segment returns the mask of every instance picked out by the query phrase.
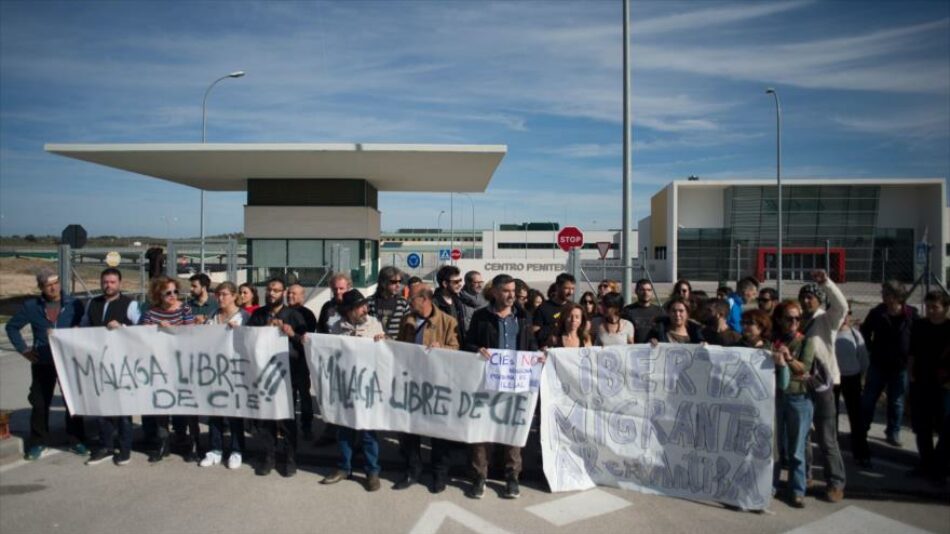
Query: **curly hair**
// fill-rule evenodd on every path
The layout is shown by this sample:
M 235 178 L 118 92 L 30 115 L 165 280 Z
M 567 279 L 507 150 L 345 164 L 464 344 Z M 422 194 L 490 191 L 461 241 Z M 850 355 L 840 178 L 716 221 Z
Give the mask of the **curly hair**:
M 169 284 L 174 284 L 176 290 L 180 289 L 177 280 L 171 278 L 166 275 L 160 275 L 150 280 L 148 292 L 149 301 L 152 306 L 158 307 L 162 305 L 163 294 Z

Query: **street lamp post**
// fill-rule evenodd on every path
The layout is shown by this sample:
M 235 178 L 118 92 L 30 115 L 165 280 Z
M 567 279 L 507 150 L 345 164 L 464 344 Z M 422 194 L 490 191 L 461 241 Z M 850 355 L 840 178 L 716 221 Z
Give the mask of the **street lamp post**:
M 206 105 L 209 94 L 213 87 L 220 81 L 230 78 L 239 78 L 245 75 L 245 71 L 236 71 L 215 80 L 209 85 L 204 94 L 202 106 L 202 144 L 206 143 Z M 199 272 L 205 272 L 205 241 L 204 218 L 204 190 L 202 187 L 200 198 L 200 263 Z
M 783 265 L 783 200 L 781 180 L 781 109 L 779 96 L 777 92 L 774 88 L 768 88 L 765 94 L 771 94 L 774 98 L 776 113 L 776 174 L 778 195 L 777 196 L 778 227 L 777 238 L 777 289 L 778 297 L 781 301 L 782 295 Z

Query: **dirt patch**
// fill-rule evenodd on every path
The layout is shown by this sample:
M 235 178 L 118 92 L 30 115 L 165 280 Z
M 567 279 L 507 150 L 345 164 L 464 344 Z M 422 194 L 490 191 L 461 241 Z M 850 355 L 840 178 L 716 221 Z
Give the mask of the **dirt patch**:
M 43 259 L 6 257 L 0 259 L 0 316 L 10 316 L 16 312 L 24 300 L 30 296 L 39 294 L 35 276 L 42 268 L 57 270 L 57 262 Z M 73 293 L 82 296 L 87 295 L 86 289 L 97 292 L 99 286 L 98 277 L 105 265 L 100 263 L 76 263 L 74 267 L 75 275 Z M 139 269 L 123 269 L 122 291 L 128 293 L 137 293 L 141 291 Z

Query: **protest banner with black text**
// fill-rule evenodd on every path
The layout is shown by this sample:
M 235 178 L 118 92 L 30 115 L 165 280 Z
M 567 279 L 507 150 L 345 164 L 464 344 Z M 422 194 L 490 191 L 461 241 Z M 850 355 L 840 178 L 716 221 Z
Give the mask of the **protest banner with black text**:
M 71 412 L 76 415 L 99 416 L 134 415 L 201 415 L 266 419 L 293 419 L 288 357 L 288 339 L 273 327 L 229 327 L 221 325 L 163 327 L 153 326 L 133 326 L 109 330 L 102 327 L 52 330 L 50 341 L 61 388 Z
M 755 349 L 660 344 L 655 348 L 648 345 L 631 345 L 596 348 L 550 350 L 541 381 L 542 416 L 541 431 L 544 471 L 552 491 L 580 490 L 605 485 L 651 493 L 724 503 L 748 509 L 766 509 L 771 498 L 773 454 L 774 402 L 774 364 L 768 352 Z
M 427 349 L 420 345 L 389 341 L 375 342 L 367 338 L 310 334 L 305 344 L 314 388 L 325 419 L 331 423 L 352 428 L 403 432 L 469 443 L 492 442 L 524 447 L 538 397 L 538 391 L 510 392 L 488 390 L 485 385 L 486 361 L 476 354 L 444 349 Z

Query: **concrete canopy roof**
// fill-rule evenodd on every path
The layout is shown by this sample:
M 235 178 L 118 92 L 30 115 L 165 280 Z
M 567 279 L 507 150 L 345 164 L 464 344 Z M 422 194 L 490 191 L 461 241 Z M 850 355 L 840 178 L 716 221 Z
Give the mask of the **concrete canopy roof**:
M 484 192 L 507 150 L 506 145 L 451 145 L 342 143 L 338 144 L 185 143 L 181 144 L 48 144 L 44 147 L 47 152 L 149 176 L 210 191 L 246 191 L 248 179 L 290 178 L 299 179 L 366 179 L 379 191 L 452 192 Z

